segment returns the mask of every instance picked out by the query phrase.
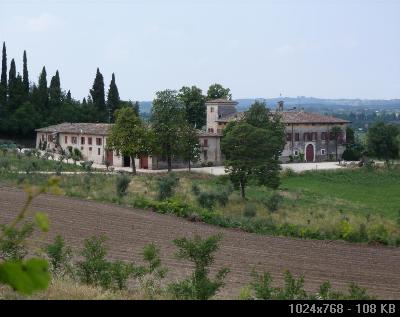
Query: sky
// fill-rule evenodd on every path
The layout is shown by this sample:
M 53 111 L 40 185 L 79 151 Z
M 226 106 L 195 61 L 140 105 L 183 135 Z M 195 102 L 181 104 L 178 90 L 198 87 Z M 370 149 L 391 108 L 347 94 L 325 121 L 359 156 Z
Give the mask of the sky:
M 400 99 L 400 1 L 394 0 L 158 0 L 0 0 L 0 42 L 6 41 L 8 63 L 15 57 L 18 72 L 22 72 L 23 50 L 27 51 L 30 80 L 36 82 L 42 67 L 46 66 L 48 80 L 59 69 L 63 90 L 70 89 L 73 97 L 79 100 L 88 95 L 98 66 L 104 77 L 107 91 L 113 71 L 122 100 L 153 100 L 156 91 L 196 85 L 205 93 L 211 84 L 218 83 L 230 88 L 234 99 L 245 98 L 259 98 L 309 96 L 325 98 Z

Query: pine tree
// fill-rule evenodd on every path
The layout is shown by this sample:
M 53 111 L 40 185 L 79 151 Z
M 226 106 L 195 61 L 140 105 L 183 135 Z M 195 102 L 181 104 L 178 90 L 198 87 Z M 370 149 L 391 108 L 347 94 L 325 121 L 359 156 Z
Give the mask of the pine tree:
M 62 91 L 61 93 L 60 79 L 58 69 L 55 74 L 52 78 L 50 83 L 49 92 L 49 98 L 50 108 L 54 108 L 60 105 L 61 101 Z
M 91 90 L 90 90 L 95 110 L 96 108 L 96 115 L 94 119 L 99 122 L 106 122 L 107 114 L 105 100 L 104 81 L 103 76 L 100 72 L 98 67 L 95 79 Z
M 1 73 L 0 90 L 0 113 L 4 112 L 7 102 L 7 59 L 5 42 L 3 42 L 2 59 L 2 69 Z
M 26 98 L 29 96 L 29 78 L 27 64 L 27 59 L 26 52 L 24 49 L 23 58 L 23 82 L 24 90 Z
M 47 79 L 47 75 L 45 67 L 43 67 L 42 71 L 39 77 L 38 90 L 39 96 L 39 100 L 40 104 L 38 106 L 42 109 L 42 113 L 44 113 L 45 109 L 47 109 L 48 103 L 48 92 Z
M 120 103 L 121 103 L 117 86 L 116 87 L 115 76 L 113 72 L 112 77 L 112 78 L 108 92 L 107 99 L 107 108 L 109 116 L 109 122 L 114 122 L 114 112 L 120 107 Z

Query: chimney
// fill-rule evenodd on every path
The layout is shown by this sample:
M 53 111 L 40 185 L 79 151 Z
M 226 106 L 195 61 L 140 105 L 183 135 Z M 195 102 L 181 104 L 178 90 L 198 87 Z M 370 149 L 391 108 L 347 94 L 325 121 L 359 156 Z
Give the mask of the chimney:
M 282 112 L 283 110 L 284 105 L 284 101 L 280 100 L 282 101 L 278 101 L 277 106 L 277 111 Z

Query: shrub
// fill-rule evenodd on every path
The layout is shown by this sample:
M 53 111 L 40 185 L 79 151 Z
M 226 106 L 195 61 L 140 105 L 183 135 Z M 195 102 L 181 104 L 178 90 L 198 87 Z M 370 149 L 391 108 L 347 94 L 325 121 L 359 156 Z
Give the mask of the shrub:
M 264 200 L 263 202 L 264 204 L 270 212 L 274 212 L 278 210 L 283 200 L 283 198 L 279 193 L 275 192 L 273 192 L 273 194 L 269 197 L 265 199 Z
M 25 170 L 26 174 L 29 174 L 34 171 L 38 170 L 38 164 L 34 161 L 30 161 L 26 163 Z
M 55 163 L 54 167 L 56 175 L 59 175 L 57 176 L 61 175 L 61 173 L 63 169 L 62 161 L 59 161 Z
M 197 197 L 197 201 L 199 205 L 203 208 L 210 210 L 214 208 L 216 204 L 216 195 L 212 192 L 201 192 Z
M 118 198 L 121 198 L 125 196 L 126 194 L 126 190 L 127 190 L 131 180 L 130 177 L 124 174 L 122 175 L 118 175 L 116 181 L 116 191 Z
M 169 291 L 175 299 L 194 299 L 205 300 L 213 297 L 224 284 L 224 279 L 229 271 L 227 268 L 223 268 L 218 271 L 214 280 L 212 280 L 208 277 L 209 271 L 209 267 L 214 261 L 213 253 L 218 250 L 218 243 L 222 236 L 210 236 L 209 238 L 203 239 L 196 235 L 192 240 L 184 238 L 174 240 L 174 244 L 179 248 L 177 255 L 178 258 L 188 260 L 194 263 L 195 269 L 191 276 L 182 281 L 173 283 L 168 286 Z
M 134 266 L 130 263 L 126 263 L 122 261 L 118 260 L 117 261 L 111 262 L 109 264 L 110 276 L 111 284 L 110 282 L 110 287 L 114 289 L 122 290 L 127 288 L 127 282 L 130 277 L 134 271 Z
M 214 165 L 213 162 L 207 162 L 206 166 L 208 167 L 212 167 Z
M 248 218 L 253 218 L 255 217 L 257 212 L 256 213 L 256 208 L 255 204 L 251 203 L 246 203 L 246 204 L 243 211 L 243 215 Z
M 105 288 L 109 288 L 111 284 L 110 264 L 105 258 L 107 253 L 106 249 L 104 245 L 105 237 L 94 237 L 89 238 L 84 241 L 84 248 L 80 254 L 84 260 L 77 262 L 77 275 L 81 282 L 86 284 L 93 285 L 99 285 Z
M 46 248 L 46 252 L 49 258 L 51 266 L 51 270 L 54 275 L 63 275 L 72 272 L 71 262 L 72 256 L 72 252 L 71 248 L 67 247 L 62 236 L 58 235 L 55 237 L 54 244 L 49 244 Z
M 34 225 L 30 222 L 25 222 L 20 228 L 16 227 L 12 227 L 0 224 L 0 229 L 3 237 L 0 241 L 0 258 L 7 261 L 8 260 L 15 261 L 22 260 L 28 253 L 26 246 L 22 243 L 32 236 L 34 229 Z
M 179 178 L 173 173 L 169 173 L 165 176 L 163 176 L 159 178 L 157 182 L 158 200 L 164 200 L 173 196 L 174 195 L 174 191 L 179 182 Z
M 192 193 L 196 196 L 198 196 L 200 193 L 200 189 L 198 185 L 194 183 L 193 185 L 192 183 Z
M 92 171 L 92 166 L 94 162 L 92 161 L 84 161 L 80 163 L 80 164 L 85 171 L 90 172 Z

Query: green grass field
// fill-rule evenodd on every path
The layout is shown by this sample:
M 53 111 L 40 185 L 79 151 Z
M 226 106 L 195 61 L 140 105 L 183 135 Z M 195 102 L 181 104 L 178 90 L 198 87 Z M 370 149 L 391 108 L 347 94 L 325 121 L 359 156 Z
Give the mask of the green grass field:
M 398 169 L 388 171 L 383 169 L 372 172 L 361 169 L 355 170 L 342 170 L 330 171 L 308 172 L 295 176 L 283 178 L 281 189 L 302 194 L 305 199 L 300 202 L 304 207 L 317 207 L 325 201 L 336 202 L 335 206 L 339 210 L 344 208 L 347 210 L 362 214 L 362 215 L 373 214 L 381 215 L 390 218 L 395 219 L 399 217 L 400 209 L 400 170 Z

